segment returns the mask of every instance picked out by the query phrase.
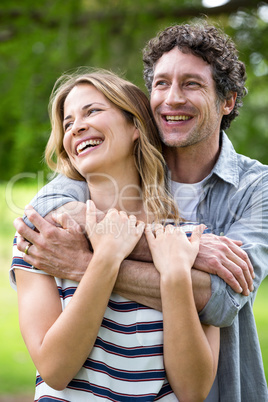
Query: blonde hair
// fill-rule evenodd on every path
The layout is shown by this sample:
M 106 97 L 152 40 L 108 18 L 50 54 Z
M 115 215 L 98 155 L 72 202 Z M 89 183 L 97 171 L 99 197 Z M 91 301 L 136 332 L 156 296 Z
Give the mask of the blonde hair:
M 168 219 L 178 220 L 178 213 L 176 205 L 169 193 L 167 183 L 167 171 L 165 162 L 161 152 L 161 144 L 158 133 L 157 128 L 152 115 L 148 98 L 138 87 L 131 83 L 106 70 L 88 70 L 81 72 L 81 69 L 72 74 L 65 74 L 57 80 L 54 87 L 50 98 L 49 109 L 52 131 L 46 147 L 45 156 L 48 166 L 57 173 L 61 173 L 72 179 L 79 180 L 86 180 L 80 174 L 72 165 L 63 145 L 64 130 L 63 132 L 64 103 L 67 96 L 74 87 L 80 84 L 87 84 L 92 85 L 103 94 L 106 98 L 120 109 L 128 120 L 132 122 L 139 131 L 139 137 L 134 144 L 134 154 L 135 164 L 141 179 L 141 188 L 145 210 L 153 214 L 156 221 L 160 221 Z

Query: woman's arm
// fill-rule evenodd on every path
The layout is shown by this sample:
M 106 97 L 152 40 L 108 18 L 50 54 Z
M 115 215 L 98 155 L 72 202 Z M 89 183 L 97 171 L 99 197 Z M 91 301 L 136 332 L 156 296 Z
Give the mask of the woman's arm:
M 63 390 L 83 365 L 94 344 L 116 277 L 119 264 L 108 260 L 104 261 L 96 257 L 91 262 L 71 301 L 64 311 L 61 310 L 61 305 L 57 288 L 54 278 L 50 276 L 36 274 L 16 269 L 19 309 L 19 316 L 21 331 L 27 347 L 35 365 L 45 382 L 53 388 Z
M 192 287 L 191 268 L 198 250 L 201 233 L 193 232 L 190 243 L 181 229 L 168 225 L 165 229 L 161 225 L 156 227 L 155 236 L 149 227 L 145 230 L 156 268 L 160 271 L 160 283 L 164 328 L 164 361 L 169 383 L 179 400 L 196 401 L 203 401 L 209 393 L 215 377 L 217 369 L 219 346 L 219 329 L 209 326 L 202 326 L 199 319 L 195 305 Z
M 39 230 L 35 232 L 27 226 L 21 218 L 17 218 L 14 223 L 17 230 L 23 238 L 18 239 L 18 249 L 24 251 L 28 243 L 24 238 L 32 243 L 30 254 L 24 256 L 24 260 L 30 264 L 54 276 L 80 281 L 87 267 L 92 255 L 89 250 L 87 242 L 80 227 L 84 227 L 85 213 L 85 204 L 73 202 L 58 210 L 71 212 L 71 216 L 54 212 L 52 221 L 62 226 L 58 227 L 44 219 L 36 212 L 31 224 Z M 241 292 L 242 287 L 244 295 L 252 285 L 252 276 L 248 273 L 253 271 L 245 252 L 235 242 L 223 236 L 202 235 L 199 253 L 194 263 L 196 275 L 192 277 L 199 312 L 206 305 L 211 293 L 210 274 L 217 274 L 236 292 Z M 128 294 L 128 298 L 146 304 L 143 298 L 149 300 L 148 306 L 155 308 L 154 289 L 160 281 L 156 280 L 152 289 L 152 298 L 148 299 L 149 292 L 147 277 L 152 275 L 156 278 L 156 273 L 152 273 L 154 269 L 150 261 L 150 252 L 148 252 L 147 242 L 142 239 L 123 265 L 124 272 L 119 274 L 120 283 L 116 283 L 119 290 L 123 289 L 124 295 Z M 136 281 L 135 276 L 138 271 L 140 266 L 138 281 L 141 285 L 133 289 L 133 285 Z M 198 288 L 201 279 L 206 287 L 204 294 L 204 287 Z M 145 281 L 141 281 L 141 270 L 144 275 Z M 134 291 L 129 294 L 129 284 Z M 162 302 L 158 301 L 159 309 Z M 62 220 L 62 215 L 67 218 Z M 80 224 L 75 224 L 75 220 Z
M 16 270 L 18 293 L 20 325 L 22 334 L 34 363 L 45 382 L 53 388 L 58 389 L 64 389 L 82 366 L 93 346 L 111 293 L 116 279 L 121 262 L 132 250 L 140 237 L 142 233 L 144 225 L 140 223 L 134 223 L 126 216 L 115 210 L 110 210 L 103 221 L 97 225 L 95 220 L 90 222 L 89 227 L 94 253 L 86 271 L 67 307 L 62 311 L 59 297 L 54 278 L 50 276 L 34 274 L 20 270 Z M 27 215 L 31 221 L 31 210 Z M 120 233 L 113 230 L 120 227 Z M 92 213 L 89 219 L 94 219 Z

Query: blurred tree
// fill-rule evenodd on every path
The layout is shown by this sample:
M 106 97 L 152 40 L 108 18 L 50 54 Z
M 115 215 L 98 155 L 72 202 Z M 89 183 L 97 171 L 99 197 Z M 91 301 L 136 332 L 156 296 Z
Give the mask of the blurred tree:
M 2 0 L 0 7 L 0 86 L 1 90 L 0 107 L 0 180 L 6 180 L 21 172 L 34 172 L 45 169 L 42 159 L 43 152 L 49 133 L 49 124 L 47 108 L 50 93 L 57 77 L 66 71 L 84 65 L 107 68 L 124 75 L 144 89 L 142 74 L 142 56 L 141 51 L 147 40 L 168 25 L 185 21 L 205 14 L 209 16 L 211 21 L 223 27 L 225 31 L 233 37 L 239 48 L 241 58 L 247 64 L 249 95 L 245 99 L 245 104 L 240 117 L 234 123 L 229 132 L 238 150 L 268 164 L 266 149 L 268 138 L 268 119 L 267 115 L 268 97 L 267 91 L 268 77 L 268 1 L 257 2 L 253 0 L 232 0 L 219 7 L 205 8 L 199 0 L 114 0 L 40 0 L 36 2 L 32 0 Z

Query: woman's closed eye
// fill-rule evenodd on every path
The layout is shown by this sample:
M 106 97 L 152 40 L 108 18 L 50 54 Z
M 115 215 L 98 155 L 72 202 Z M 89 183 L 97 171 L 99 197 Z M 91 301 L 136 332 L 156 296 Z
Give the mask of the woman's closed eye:
M 87 116 L 89 116 L 97 112 L 99 112 L 103 110 L 104 109 L 96 108 L 91 108 L 93 109 L 88 109 L 87 114 Z
M 66 122 L 68 123 L 64 124 L 63 129 L 64 127 L 64 132 L 68 131 L 69 128 L 70 130 L 71 125 L 72 127 L 73 122 Z
M 95 107 L 87 110 L 86 111 L 84 116 L 87 117 L 89 117 L 94 114 L 100 112 L 104 110 L 100 108 L 95 108 Z M 64 132 L 68 131 L 72 126 L 74 122 L 75 121 L 68 121 L 64 124 L 63 129 L 64 127 Z

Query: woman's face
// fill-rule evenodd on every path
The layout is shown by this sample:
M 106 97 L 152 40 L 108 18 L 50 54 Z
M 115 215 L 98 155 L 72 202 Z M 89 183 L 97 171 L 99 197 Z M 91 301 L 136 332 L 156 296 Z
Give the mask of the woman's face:
M 115 177 L 116 173 L 121 174 L 134 166 L 133 147 L 135 139 L 137 139 L 139 135 L 138 131 L 133 124 L 127 121 L 121 110 L 113 104 L 98 90 L 93 85 L 87 84 L 77 84 L 70 92 L 66 98 L 64 105 L 64 109 L 63 128 L 64 132 L 63 145 L 74 167 L 85 177 L 90 173 L 109 174 Z

